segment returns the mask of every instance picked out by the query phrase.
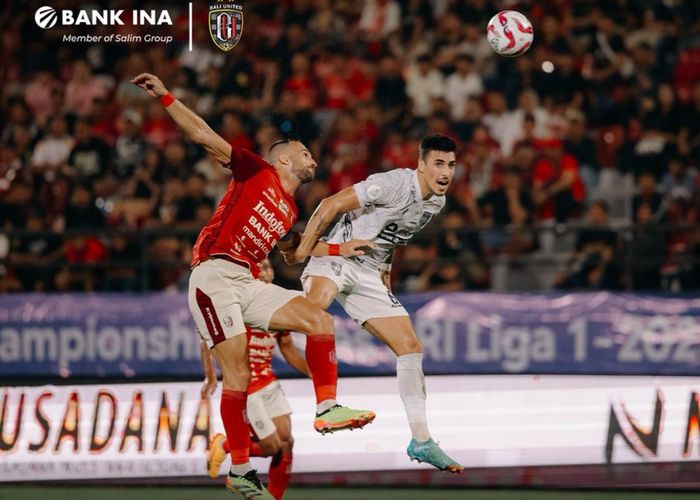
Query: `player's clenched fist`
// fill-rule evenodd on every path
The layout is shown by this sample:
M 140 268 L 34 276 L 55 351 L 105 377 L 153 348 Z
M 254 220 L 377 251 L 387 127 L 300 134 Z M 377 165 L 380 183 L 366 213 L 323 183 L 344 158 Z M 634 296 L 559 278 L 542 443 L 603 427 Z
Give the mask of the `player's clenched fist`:
M 167 94 L 167 90 L 161 80 L 154 75 L 147 73 L 142 73 L 131 80 L 132 83 L 145 90 L 148 95 L 158 98 Z

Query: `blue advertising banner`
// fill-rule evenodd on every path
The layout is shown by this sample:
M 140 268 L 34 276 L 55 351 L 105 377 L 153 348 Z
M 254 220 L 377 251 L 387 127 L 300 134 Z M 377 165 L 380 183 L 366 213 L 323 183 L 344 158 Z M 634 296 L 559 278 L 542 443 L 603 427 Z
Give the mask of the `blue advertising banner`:
M 400 296 L 425 347 L 424 372 L 431 374 L 520 374 L 646 374 L 700 375 L 700 298 L 621 294 L 599 292 L 572 294 L 431 293 Z M 194 332 L 184 293 L 166 294 L 61 294 L 55 295 L 25 294 L 0 296 L 0 379 L 19 377 L 102 377 L 201 376 L 198 336 Z M 335 318 L 340 375 L 393 374 L 395 369 L 394 353 L 347 317 L 336 303 L 329 309 Z M 274 365 L 279 375 L 290 375 L 295 371 L 277 358 Z

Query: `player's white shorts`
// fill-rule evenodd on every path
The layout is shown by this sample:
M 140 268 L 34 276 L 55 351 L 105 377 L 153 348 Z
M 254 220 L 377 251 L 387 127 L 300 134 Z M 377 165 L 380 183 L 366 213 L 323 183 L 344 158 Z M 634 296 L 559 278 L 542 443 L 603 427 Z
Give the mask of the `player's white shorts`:
M 245 325 L 267 331 L 272 314 L 295 297 L 303 295 L 298 291 L 285 289 L 273 284 L 267 284 L 254 278 L 247 268 L 223 259 L 211 259 L 201 263 L 193 269 L 189 282 L 188 303 L 198 331 L 209 348 L 228 338 L 246 332 Z
M 308 276 L 321 276 L 330 279 L 337 285 L 338 291 L 337 300 L 351 318 L 361 325 L 368 319 L 398 316 L 407 316 L 408 314 L 401 304 L 382 282 L 380 271 L 368 268 L 351 259 L 334 256 L 311 257 L 303 273 L 301 280 L 306 292 L 308 288 Z
M 261 389 L 253 393 L 248 395 L 247 404 L 247 414 L 251 427 L 254 431 L 257 437 L 261 440 L 273 434 L 277 430 L 272 418 L 280 416 L 291 414 L 292 410 L 279 381 L 274 381 Z

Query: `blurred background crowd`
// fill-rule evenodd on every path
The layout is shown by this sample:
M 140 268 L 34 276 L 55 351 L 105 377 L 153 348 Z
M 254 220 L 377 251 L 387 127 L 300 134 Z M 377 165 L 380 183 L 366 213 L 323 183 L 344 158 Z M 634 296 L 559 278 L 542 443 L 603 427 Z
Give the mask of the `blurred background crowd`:
M 169 89 L 233 145 L 263 153 L 279 135 L 296 135 L 310 147 L 320 165 L 316 179 L 297 193 L 301 227 L 321 199 L 376 172 L 416 166 L 418 142 L 425 133 L 449 134 L 458 144 L 458 166 L 443 215 L 395 256 L 393 287 L 399 291 L 484 289 L 505 290 L 580 289 L 687 290 L 700 289 L 700 3 L 678 0 L 557 0 L 533 2 L 469 0 L 260 0 L 244 3 L 244 30 L 240 44 L 225 54 L 214 45 L 208 31 L 207 4 L 195 4 L 194 51 L 187 50 L 188 21 L 186 7 L 122 1 L 118 8 L 169 8 L 175 26 L 157 30 L 175 35 L 174 43 L 62 43 L 63 34 L 154 33 L 155 27 L 75 27 L 40 30 L 33 15 L 42 2 L 5 1 L 0 9 L 0 291 L 168 290 L 186 287 L 192 242 L 225 191 L 231 174 L 183 137 L 162 106 L 128 81 L 145 70 L 159 76 Z M 535 43 L 526 55 L 511 60 L 493 54 L 484 36 L 487 21 L 503 7 L 522 11 L 535 27 Z M 298 289 L 300 270 L 276 262 L 278 283 Z M 53 8 L 90 8 L 90 4 L 59 0 Z

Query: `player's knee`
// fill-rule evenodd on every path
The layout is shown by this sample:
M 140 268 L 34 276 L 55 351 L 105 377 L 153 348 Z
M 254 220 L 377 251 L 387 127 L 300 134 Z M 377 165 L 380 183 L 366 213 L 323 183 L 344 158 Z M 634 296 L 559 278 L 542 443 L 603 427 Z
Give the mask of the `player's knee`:
M 264 440 L 259 443 L 261 449 L 264 456 L 274 456 L 280 451 L 282 447 L 282 443 L 278 440 Z
M 423 345 L 421 341 L 417 337 L 413 337 L 407 341 L 406 346 L 405 344 L 405 349 L 407 353 L 423 353 Z
M 302 326 L 304 330 L 303 333 L 309 334 L 320 333 L 332 333 L 334 328 L 332 316 L 318 307 L 317 310 L 304 319 Z

